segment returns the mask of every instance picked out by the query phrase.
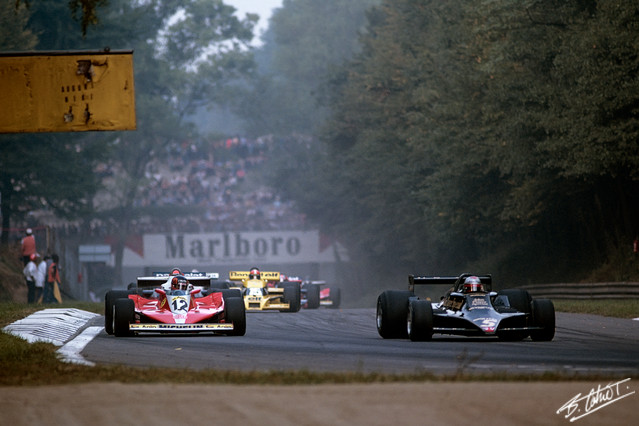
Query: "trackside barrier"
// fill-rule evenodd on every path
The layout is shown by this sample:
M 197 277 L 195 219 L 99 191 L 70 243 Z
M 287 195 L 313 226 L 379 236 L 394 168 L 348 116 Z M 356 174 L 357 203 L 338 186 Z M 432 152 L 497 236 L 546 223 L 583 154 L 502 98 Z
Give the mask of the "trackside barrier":
M 609 282 L 607 283 L 568 283 L 546 284 L 529 285 L 518 287 L 528 291 L 534 298 L 567 299 L 616 299 L 639 298 L 639 282 Z

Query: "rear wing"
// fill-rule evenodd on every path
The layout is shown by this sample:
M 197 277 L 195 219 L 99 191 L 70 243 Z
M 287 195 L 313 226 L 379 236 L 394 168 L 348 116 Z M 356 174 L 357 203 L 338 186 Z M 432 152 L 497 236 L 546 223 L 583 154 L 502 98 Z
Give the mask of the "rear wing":
M 249 271 L 229 271 L 229 279 L 232 281 L 241 281 L 249 279 Z M 280 272 L 260 272 L 260 276 L 262 280 L 273 281 L 280 281 Z
M 202 287 L 210 287 L 211 281 L 219 279 L 219 273 L 199 272 L 187 272 L 182 274 L 182 275 L 186 277 L 192 285 Z M 167 272 L 153 272 L 152 276 L 138 277 L 137 280 L 137 287 L 139 288 L 158 287 L 165 283 L 171 275 Z
M 469 273 L 465 273 L 459 276 L 420 276 L 408 275 L 409 291 L 414 292 L 415 285 L 436 285 L 449 284 L 454 285 L 454 290 L 459 290 L 460 286 L 466 278 L 474 275 Z M 485 286 L 490 291 L 492 283 L 492 276 L 488 273 L 483 275 L 476 275 Z

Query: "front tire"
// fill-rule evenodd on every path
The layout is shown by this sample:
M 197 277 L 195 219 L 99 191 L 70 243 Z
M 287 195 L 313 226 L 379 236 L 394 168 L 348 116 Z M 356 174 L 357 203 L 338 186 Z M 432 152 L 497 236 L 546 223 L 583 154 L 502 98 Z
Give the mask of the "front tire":
M 532 301 L 532 312 L 533 326 L 540 327 L 540 329 L 531 331 L 530 336 L 533 341 L 550 341 L 554 338 L 555 330 L 555 312 L 553 302 L 549 299 L 537 299 Z
M 320 286 L 316 284 L 308 284 L 306 291 L 307 304 L 307 309 L 315 309 L 319 308 L 320 304 Z
M 431 304 L 427 301 L 414 299 L 410 302 L 407 323 L 407 333 L 411 341 L 428 341 L 432 339 L 433 331 L 433 313 Z
M 114 302 L 113 317 L 113 330 L 116 337 L 124 337 L 133 335 L 128 326 L 135 321 L 135 317 L 134 304 L 133 300 L 127 298 L 125 299 L 119 299 Z
M 330 296 L 329 296 L 332 302 L 331 306 L 329 307 L 333 309 L 337 309 L 340 307 L 341 301 L 341 292 L 340 288 L 331 288 L 330 291 Z
M 242 298 L 238 297 L 230 297 L 225 299 L 225 319 L 227 323 L 233 323 L 234 329 L 226 334 L 230 336 L 244 336 L 246 332 L 246 315 L 244 302 Z
M 409 297 L 413 294 L 409 291 L 387 290 L 382 293 L 378 296 L 376 314 L 376 320 L 378 332 L 382 338 L 387 339 L 407 338 L 407 325 L 408 305 Z
M 105 331 L 110 335 L 114 334 L 113 327 L 113 309 L 114 302 L 118 299 L 124 298 L 128 298 L 129 292 L 121 290 L 110 290 L 105 295 Z
M 301 291 L 300 286 L 297 282 L 292 284 L 287 284 L 284 288 L 283 294 L 282 298 L 285 303 L 289 303 L 290 306 L 288 310 L 283 310 L 283 312 L 298 312 L 301 307 Z

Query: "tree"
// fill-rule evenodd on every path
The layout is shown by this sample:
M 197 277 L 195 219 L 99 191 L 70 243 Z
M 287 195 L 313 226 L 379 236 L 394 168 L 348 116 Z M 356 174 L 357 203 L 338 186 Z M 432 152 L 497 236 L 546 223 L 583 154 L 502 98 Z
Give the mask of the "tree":
M 28 141 L 22 136 L 3 135 L 0 145 L 0 193 L 2 197 L 1 209 L 2 217 L 2 228 L 8 230 L 12 221 L 26 221 L 28 214 L 35 210 L 48 210 L 62 218 L 73 219 L 86 214 L 90 211 L 93 197 L 96 191 L 98 183 L 90 166 L 101 151 L 91 144 L 83 143 L 76 137 L 69 137 L 62 140 L 58 135 L 48 134 L 38 134 L 29 136 Z M 2 244 L 7 244 L 9 236 L 8 232 L 2 232 Z
M 0 28 L 3 28 L 0 32 L 0 50 L 7 51 L 30 50 L 37 44 L 37 37 L 33 32 L 26 28 L 27 21 L 30 15 L 29 10 L 23 5 L 19 4 L 15 6 L 5 2 L 0 8 Z
M 36 135 L 1 135 L 0 140 L 0 185 L 2 228 L 7 231 L 13 222 L 24 222 L 30 212 L 37 209 L 48 210 L 64 218 L 74 218 L 84 213 L 90 208 L 92 197 L 96 190 L 97 183 L 92 172 L 93 160 L 101 155 L 94 145 L 79 142 L 79 137 L 48 134 Z M 32 50 L 39 41 L 27 24 L 33 11 L 20 4 L 15 7 L 6 3 L 0 10 L 0 51 Z M 8 244 L 9 232 L 1 232 L 0 243 Z
M 141 207 L 136 202 L 147 181 L 147 166 L 158 155 L 166 150 L 169 143 L 198 138 L 195 129 L 185 119 L 199 106 L 218 100 L 215 90 L 227 79 L 233 78 L 251 65 L 250 54 L 246 47 L 252 38 L 252 29 L 257 17 L 251 15 L 243 21 L 234 16 L 235 9 L 218 0 L 168 1 L 151 1 L 136 5 L 122 0 L 112 2 L 102 16 L 100 26 L 86 38 L 84 42 L 102 45 L 107 43 L 127 44 L 135 49 L 135 68 L 137 131 L 113 133 L 108 142 L 112 149 L 111 162 L 118 171 L 117 178 L 102 194 L 103 204 L 97 207 L 99 216 L 115 239 L 114 243 L 116 283 L 121 283 L 121 267 L 126 240 L 134 231 L 134 225 L 140 218 L 167 212 Z
M 348 66 L 332 90 L 334 112 L 327 126 L 325 162 L 320 164 L 321 178 L 331 182 L 313 204 L 330 213 L 326 223 L 357 241 L 362 251 L 396 263 L 404 259 L 457 268 L 466 265 L 491 265 L 512 278 L 549 279 L 604 259 L 608 247 L 621 244 L 638 226 L 631 220 L 637 213 L 636 150 L 636 82 L 635 27 L 636 3 L 602 4 L 591 2 L 456 2 L 444 4 L 408 0 L 383 3 L 379 14 L 372 15 L 362 54 Z
M 249 82 L 249 86 L 235 96 L 235 111 L 246 121 L 248 133 L 257 136 L 268 134 L 282 135 L 287 137 L 294 133 L 306 135 L 316 134 L 327 113 L 328 107 L 322 104 L 323 97 L 323 84 L 343 61 L 350 59 L 359 48 L 358 38 L 366 23 L 365 10 L 381 0 L 325 0 L 320 2 L 311 0 L 285 0 L 282 7 L 275 10 L 263 39 L 264 44 L 256 51 L 256 60 L 259 67 Z
M 70 12 L 70 16 L 75 20 L 80 22 L 82 35 L 86 35 L 90 25 L 95 25 L 99 22 L 98 17 L 98 9 L 108 4 L 108 0 L 69 0 L 66 7 Z M 24 7 L 29 8 L 33 0 L 15 0 L 15 7 L 17 10 L 24 6 Z M 35 0 L 43 2 L 48 0 Z

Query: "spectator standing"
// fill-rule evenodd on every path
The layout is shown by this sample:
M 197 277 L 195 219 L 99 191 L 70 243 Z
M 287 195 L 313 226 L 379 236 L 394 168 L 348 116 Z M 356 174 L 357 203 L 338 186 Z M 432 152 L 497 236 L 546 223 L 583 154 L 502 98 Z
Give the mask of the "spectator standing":
M 47 272 L 47 262 L 43 260 L 41 256 L 36 252 L 36 261 L 35 261 L 37 268 L 35 276 L 35 296 L 34 298 L 37 303 L 41 303 L 43 296 L 44 284 L 46 280 Z
M 35 280 L 37 272 L 37 267 L 35 262 L 36 258 L 36 253 L 30 255 L 29 260 L 25 266 L 23 270 L 28 290 L 27 297 L 27 301 L 30 305 L 35 302 Z
M 30 256 L 36 253 L 36 244 L 34 235 L 31 228 L 27 228 L 25 237 L 22 238 L 21 243 L 21 247 L 23 262 L 23 266 L 26 266 L 30 260 Z
M 55 289 L 54 287 L 59 285 L 60 281 L 59 268 L 58 264 L 59 260 L 59 257 L 56 253 L 51 256 L 53 262 L 49 265 L 47 273 L 47 277 L 44 288 L 43 303 L 52 303 L 56 300 L 59 302 L 61 301 L 54 297 L 55 293 Z

